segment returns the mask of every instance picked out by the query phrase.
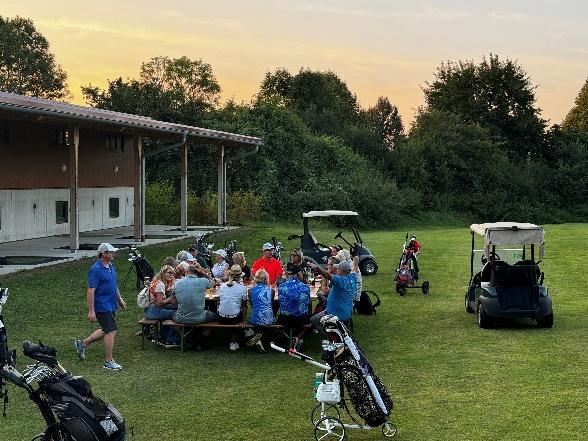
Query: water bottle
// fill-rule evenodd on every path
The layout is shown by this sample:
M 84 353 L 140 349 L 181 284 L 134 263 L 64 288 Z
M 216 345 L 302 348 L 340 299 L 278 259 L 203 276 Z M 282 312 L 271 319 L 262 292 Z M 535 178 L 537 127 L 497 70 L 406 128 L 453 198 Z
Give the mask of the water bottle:
M 318 388 L 323 381 L 324 375 L 323 373 L 316 373 L 315 376 L 313 387 L 313 398 L 317 399 L 317 392 Z

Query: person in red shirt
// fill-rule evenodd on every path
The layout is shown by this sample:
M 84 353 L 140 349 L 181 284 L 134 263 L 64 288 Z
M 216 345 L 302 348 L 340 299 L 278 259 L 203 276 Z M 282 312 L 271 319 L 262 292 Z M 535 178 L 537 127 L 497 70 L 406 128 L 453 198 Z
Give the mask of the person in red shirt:
M 263 245 L 263 256 L 259 259 L 256 260 L 251 268 L 251 275 L 254 276 L 257 271 L 261 269 L 265 269 L 268 273 L 269 277 L 268 282 L 270 284 L 275 284 L 278 277 L 283 276 L 283 269 L 280 261 L 279 261 L 272 256 L 272 252 L 274 248 L 272 244 L 268 242 Z

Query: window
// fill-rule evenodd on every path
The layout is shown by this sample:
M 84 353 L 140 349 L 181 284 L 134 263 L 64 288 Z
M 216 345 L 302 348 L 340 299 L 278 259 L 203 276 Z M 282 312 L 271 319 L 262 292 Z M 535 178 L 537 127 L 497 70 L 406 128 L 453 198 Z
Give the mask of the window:
M 125 140 L 124 136 L 120 135 L 111 135 L 113 136 L 108 136 L 106 139 L 106 150 L 110 152 L 124 152 L 124 148 Z
M 0 123 L 0 144 L 8 144 L 9 142 L 9 131 L 8 124 L 4 123 Z
M 69 132 L 65 129 L 57 129 L 55 132 L 55 144 L 59 146 L 69 146 Z
M 112 218 L 117 218 L 119 217 L 120 199 L 118 198 L 109 198 L 109 217 Z
M 55 205 L 56 217 L 56 224 L 60 224 L 67 223 L 68 221 L 68 201 L 56 201 Z

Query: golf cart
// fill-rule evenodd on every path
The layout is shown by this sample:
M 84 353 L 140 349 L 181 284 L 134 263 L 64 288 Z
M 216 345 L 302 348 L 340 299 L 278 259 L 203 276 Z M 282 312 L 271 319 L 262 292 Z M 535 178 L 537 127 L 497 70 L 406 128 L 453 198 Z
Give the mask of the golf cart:
M 544 256 L 544 230 L 539 226 L 527 223 L 497 222 L 498 223 L 475 224 L 470 226 L 472 237 L 472 246 L 470 266 L 470 282 L 465 298 L 465 308 L 468 313 L 476 313 L 478 324 L 481 328 L 490 328 L 496 318 L 533 318 L 539 327 L 551 328 L 553 324 L 553 316 L 552 301 L 548 294 L 548 288 L 543 285 L 544 274 L 539 269 L 540 260 L 536 261 L 536 245 L 539 249 L 539 260 Z M 476 235 L 484 237 L 483 249 L 475 249 Z
M 300 238 L 301 242 L 301 248 L 305 260 L 313 262 L 326 269 L 328 259 L 332 255 L 329 246 L 318 242 L 313 234 L 309 229 L 308 222 L 310 218 L 338 216 L 358 216 L 357 212 L 350 211 L 328 210 L 326 211 L 311 211 L 303 214 L 303 235 L 289 235 L 288 240 Z M 352 244 L 344 238 L 341 231 L 335 237 L 335 239 L 341 239 L 349 246 L 349 250 L 352 257 L 359 256 L 359 265 L 362 275 L 372 275 L 376 273 L 378 268 L 375 258 L 367 248 L 363 246 L 362 240 L 357 227 L 351 227 L 356 241 Z

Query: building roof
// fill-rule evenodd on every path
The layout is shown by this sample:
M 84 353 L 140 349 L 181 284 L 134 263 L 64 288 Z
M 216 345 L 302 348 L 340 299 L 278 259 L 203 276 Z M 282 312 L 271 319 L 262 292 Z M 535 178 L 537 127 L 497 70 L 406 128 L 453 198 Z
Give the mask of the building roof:
M 32 115 L 44 116 L 49 119 L 89 125 L 110 126 L 123 127 L 146 136 L 179 135 L 184 135 L 202 143 L 220 144 L 237 147 L 254 147 L 263 145 L 263 141 L 259 138 L 214 130 L 161 121 L 142 116 L 70 104 L 5 92 L 0 92 L 0 110 Z

